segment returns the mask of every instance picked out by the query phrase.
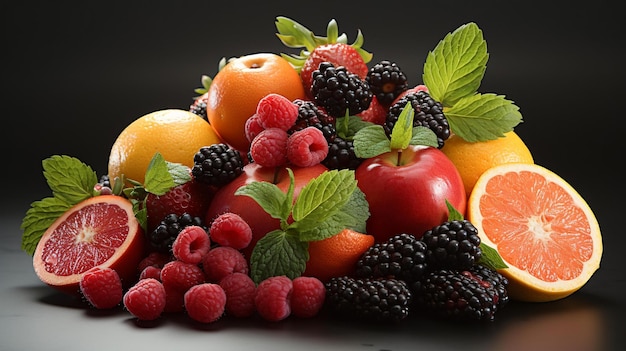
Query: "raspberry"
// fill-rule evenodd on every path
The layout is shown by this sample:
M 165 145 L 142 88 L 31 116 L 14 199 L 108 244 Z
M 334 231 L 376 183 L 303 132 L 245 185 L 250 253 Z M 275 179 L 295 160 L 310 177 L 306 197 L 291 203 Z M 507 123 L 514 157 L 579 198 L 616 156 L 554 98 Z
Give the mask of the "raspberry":
M 166 296 L 166 303 L 164 308 L 164 312 L 171 313 L 180 312 L 184 310 L 184 295 L 187 291 L 180 290 L 174 287 L 171 287 L 167 285 L 164 285 Z
M 145 268 L 149 266 L 153 266 L 158 268 L 162 268 L 167 262 L 171 261 L 171 256 L 165 253 L 154 251 L 148 254 L 144 259 L 142 259 L 138 265 L 138 272 L 141 273 Z
M 287 144 L 288 136 L 287 132 L 279 128 L 269 128 L 264 130 L 255 137 L 251 143 L 250 148 L 250 154 L 255 163 L 268 167 L 283 166 L 287 161 Z
M 186 263 L 182 261 L 175 260 L 166 264 L 161 271 L 161 280 L 164 285 L 182 291 L 186 291 L 193 286 L 204 282 L 204 275 L 202 270 L 198 265 L 194 264 Z
M 235 317 L 241 318 L 253 315 L 256 310 L 254 301 L 256 293 L 256 285 L 249 275 L 242 273 L 236 272 L 226 276 L 219 281 L 219 285 L 223 288 L 226 294 L 226 313 Z
M 203 323 L 210 323 L 216 321 L 224 314 L 226 301 L 226 294 L 219 284 L 203 283 L 190 288 L 184 295 L 184 305 L 189 317 L 196 321 Z
M 280 94 L 270 93 L 261 99 L 257 105 L 256 114 L 259 120 L 259 124 L 265 129 L 274 128 L 279 128 L 286 131 L 294 125 L 298 115 L 298 106 L 296 105 L 290 100 Z
M 201 262 L 203 256 L 209 251 L 211 243 L 207 232 L 202 227 L 192 225 L 184 228 L 179 234 L 172 245 L 172 251 L 175 258 L 180 261 L 187 263 L 196 265 Z
M 252 142 L 257 135 L 264 130 L 264 127 L 260 124 L 258 115 L 254 114 L 246 120 L 246 122 L 244 126 L 244 130 L 246 137 L 249 142 Z
M 255 297 L 255 306 L 260 316 L 268 321 L 279 321 L 288 317 L 291 313 L 290 301 L 293 288 L 293 283 L 291 279 L 285 276 L 276 276 L 267 278 L 260 282 L 257 288 L 257 293 Z
M 123 299 L 124 307 L 134 316 L 140 320 L 154 320 L 161 316 L 164 310 L 166 303 L 166 298 L 165 289 L 162 283 L 155 279 L 150 278 L 146 279 L 140 280 L 134 285 L 124 294 Z
M 212 223 L 209 230 L 211 239 L 215 242 L 222 246 L 227 246 L 239 250 L 247 247 L 250 243 L 252 239 L 252 230 L 246 221 L 240 216 L 231 212 L 226 212 L 217 217 Z
M 247 261 L 241 252 L 233 248 L 224 246 L 225 247 L 219 246 L 210 250 L 203 258 L 202 265 L 206 278 L 210 282 L 218 282 L 227 275 L 237 272 L 248 274 L 249 271 Z
M 293 287 L 290 304 L 291 310 L 293 315 L 302 318 L 311 318 L 318 314 L 323 305 L 325 300 L 326 290 L 325 285 L 318 279 L 314 277 L 310 277 L 300 276 L 292 280 Z
M 109 309 L 115 307 L 122 301 L 123 293 L 123 287 L 119 276 L 117 272 L 110 268 L 105 268 L 95 267 L 88 270 L 81 278 L 79 285 L 81 293 L 92 306 L 98 309 Z
M 139 279 L 153 278 L 160 281 L 160 278 L 161 268 L 154 266 L 147 266 L 142 270 L 140 274 Z
M 308 167 L 318 164 L 324 160 L 328 154 L 329 150 L 328 142 L 326 140 L 321 130 L 314 127 L 308 127 L 294 133 L 288 138 L 287 145 L 287 158 L 289 162 L 299 167 Z

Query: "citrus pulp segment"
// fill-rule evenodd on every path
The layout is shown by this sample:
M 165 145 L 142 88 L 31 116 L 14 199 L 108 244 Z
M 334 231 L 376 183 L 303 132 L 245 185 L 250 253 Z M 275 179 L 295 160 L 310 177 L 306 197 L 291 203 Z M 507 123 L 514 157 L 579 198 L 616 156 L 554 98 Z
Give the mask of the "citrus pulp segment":
M 484 172 L 478 180 L 469 199 L 467 218 L 478 228 L 482 242 L 496 249 L 508 267 L 499 271 L 509 279 L 509 293 L 512 299 L 524 301 L 550 301 L 566 297 L 582 287 L 599 267 L 603 248 L 600 228 L 596 218 L 589 206 L 577 191 L 562 178 L 553 172 L 536 164 L 512 163 L 496 166 Z

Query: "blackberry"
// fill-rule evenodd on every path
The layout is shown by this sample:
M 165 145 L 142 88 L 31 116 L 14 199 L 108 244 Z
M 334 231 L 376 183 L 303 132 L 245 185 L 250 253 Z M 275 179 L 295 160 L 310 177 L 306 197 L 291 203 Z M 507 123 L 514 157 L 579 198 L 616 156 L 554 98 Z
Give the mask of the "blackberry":
M 357 75 L 348 71 L 344 66 L 335 67 L 332 63 L 326 62 L 322 62 L 317 70 L 313 71 L 311 91 L 314 101 L 317 105 L 322 106 L 329 115 L 335 117 L 344 117 L 346 112 L 350 115 L 356 115 L 369 107 L 373 95 L 368 83 Z
M 469 272 L 492 285 L 495 289 L 498 295 L 497 306 L 499 310 L 506 305 L 509 301 L 509 297 L 507 288 L 509 283 L 507 278 L 502 275 L 494 270 L 478 264 L 470 268 Z
M 208 229 L 201 218 L 192 216 L 187 213 L 185 213 L 179 216 L 173 213 L 166 216 L 149 235 L 148 240 L 151 248 L 155 251 L 165 253 L 171 253 L 173 243 L 181 231 L 186 227 L 192 225 L 200 226 L 201 227 L 208 231 Z
M 287 132 L 290 134 L 308 127 L 312 126 L 322 131 L 323 135 L 329 143 L 333 140 L 336 135 L 335 122 L 335 117 L 330 116 L 321 109 L 312 101 L 308 100 L 297 99 L 293 101 L 298 107 L 298 116 L 295 123 Z
M 393 102 L 400 94 L 408 89 L 408 80 L 405 74 L 396 63 L 388 60 L 383 60 L 371 67 L 366 77 L 366 80 L 369 85 L 372 92 L 383 106 L 390 106 Z
M 390 136 L 394 126 L 397 121 L 400 114 L 407 103 L 410 103 L 415 112 L 414 117 L 413 126 L 422 126 L 430 128 L 437 136 L 439 149 L 443 147 L 444 143 L 450 136 L 450 128 L 447 120 L 443 112 L 443 105 L 431 97 L 428 92 L 424 91 L 410 92 L 404 96 L 390 106 L 384 125 L 385 132 Z
M 323 165 L 330 169 L 349 169 L 354 170 L 365 160 L 357 157 L 354 150 L 353 141 L 344 139 L 338 136 L 337 136 L 329 142 L 329 149 L 328 154 L 322 162 Z
M 202 147 L 194 156 L 194 165 L 192 168 L 192 174 L 199 182 L 219 187 L 229 183 L 243 172 L 244 162 L 241 153 L 225 144 L 220 143 Z
M 463 270 L 464 269 L 469 269 L 474 266 L 482 256 L 482 251 L 480 247 L 480 238 L 477 230 L 472 223 L 466 220 L 454 220 L 445 222 L 425 232 L 421 239 L 427 245 L 426 255 L 429 265 L 434 268 L 443 268 Z
M 359 259 L 356 264 L 355 276 L 363 278 L 365 277 L 380 278 L 393 278 L 405 281 L 412 290 L 413 284 L 421 280 L 428 270 L 428 265 L 426 261 L 426 244 L 410 234 L 403 233 L 395 236 L 382 243 L 376 243 L 365 252 Z
M 189 107 L 189 111 L 203 118 L 203 119 L 208 121 L 207 110 L 206 112 L 207 105 L 207 101 L 206 94 L 202 96 L 197 98 Z
M 495 288 L 488 282 L 466 270 L 462 271 L 445 269 L 440 269 L 429 272 L 421 282 L 419 288 L 414 293 L 416 306 L 439 318 L 458 321 L 493 321 L 498 307 L 499 295 Z
M 325 305 L 329 307 L 331 311 L 343 317 L 349 317 L 380 322 L 399 322 L 408 316 L 410 306 L 412 302 L 412 294 L 405 282 L 395 279 L 384 279 L 356 278 L 344 276 L 331 278 L 325 285 L 327 292 Z

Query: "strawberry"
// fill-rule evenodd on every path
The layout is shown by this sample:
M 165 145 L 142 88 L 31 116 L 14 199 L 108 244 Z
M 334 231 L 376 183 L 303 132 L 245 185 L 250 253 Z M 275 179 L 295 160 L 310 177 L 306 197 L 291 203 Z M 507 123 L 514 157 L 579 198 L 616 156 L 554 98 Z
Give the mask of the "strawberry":
M 356 115 L 364 121 L 369 122 L 376 124 L 383 125 L 385 122 L 388 109 L 379 102 L 378 98 L 374 95 L 368 109 Z

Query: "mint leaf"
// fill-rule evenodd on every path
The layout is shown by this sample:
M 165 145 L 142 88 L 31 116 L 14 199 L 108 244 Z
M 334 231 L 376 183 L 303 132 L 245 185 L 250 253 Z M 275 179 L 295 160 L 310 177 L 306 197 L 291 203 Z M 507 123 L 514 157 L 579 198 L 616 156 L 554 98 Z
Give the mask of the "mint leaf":
M 487 94 L 477 94 L 460 99 L 456 104 L 445 111 L 445 115 L 453 132 L 463 139 L 469 142 L 485 141 L 495 139 L 502 136 L 507 132 L 512 130 L 517 125 L 522 122 L 522 116 L 517 106 L 503 96 L 489 93 Z
M 295 222 L 305 220 L 321 222 L 340 209 L 349 199 L 356 186 L 356 179 L 352 170 L 342 169 L 344 170 L 336 170 L 326 171 L 310 181 L 302 188 L 293 208 L 293 218 Z
M 387 152 L 391 151 L 390 141 L 381 125 L 372 125 L 360 129 L 354 136 L 353 144 L 356 156 L 360 158 L 369 158 L 377 156 Z
M 248 196 L 255 200 L 271 217 L 284 221 L 288 219 L 292 200 L 274 184 L 263 181 L 256 181 L 241 187 L 236 190 L 235 195 L 239 195 Z
M 453 106 L 462 98 L 473 94 L 478 90 L 485 72 L 488 59 L 487 46 L 480 29 L 475 23 L 471 22 L 457 28 L 454 32 L 448 34 L 438 44 L 433 51 L 429 52 L 423 70 L 423 82 L 428 87 L 430 96 L 440 102 L 446 107 Z
M 399 115 L 397 120 L 393 127 L 390 139 L 390 149 L 402 150 L 407 148 L 412 137 L 412 131 L 414 116 L 415 111 L 410 103 L 406 103 L 404 107 Z
M 482 253 L 482 255 L 478 262 L 480 264 L 491 269 L 496 270 L 508 268 L 508 266 L 502 259 L 497 250 L 493 248 L 482 242 L 481 242 L 480 246 Z
M 43 174 L 54 196 L 62 201 L 72 205 L 76 204 L 92 196 L 94 186 L 98 181 L 97 175 L 93 169 L 76 158 L 63 155 L 55 155 L 42 161 L 42 165 L 44 170 Z
M 22 221 L 20 227 L 23 231 L 21 248 L 30 255 L 34 254 L 37 245 L 43 235 L 53 222 L 66 212 L 72 205 L 56 197 L 48 197 L 38 201 L 33 202 Z
M 308 243 L 299 240 L 297 236 L 293 235 L 281 230 L 276 230 L 268 233 L 258 241 L 253 250 L 250 259 L 251 264 L 250 271 L 250 276 L 257 284 L 268 277 L 284 275 L 292 279 L 301 275 L 304 271 L 309 258 L 308 249 Z
M 165 160 L 161 154 L 157 152 L 153 157 L 146 170 L 144 186 L 146 191 L 159 196 L 164 194 L 174 187 L 185 183 L 191 179 L 191 176 L 187 167 L 181 164 L 169 162 Z
M 457 220 L 461 221 L 464 220 L 464 216 L 446 199 L 446 205 L 449 213 L 448 216 L 448 221 L 453 221 Z
M 375 123 L 365 121 L 357 116 L 346 116 L 336 118 L 336 123 L 335 123 L 337 135 L 346 140 L 352 140 L 357 132 L 362 129 L 369 126 L 373 126 Z
M 430 128 L 422 126 L 417 126 L 412 128 L 412 135 L 411 139 L 409 143 L 411 145 L 422 145 L 434 147 L 438 147 L 438 143 L 437 136 Z

